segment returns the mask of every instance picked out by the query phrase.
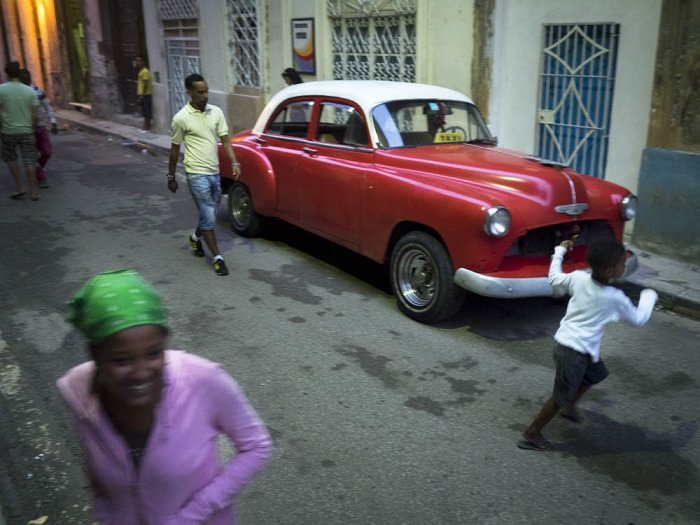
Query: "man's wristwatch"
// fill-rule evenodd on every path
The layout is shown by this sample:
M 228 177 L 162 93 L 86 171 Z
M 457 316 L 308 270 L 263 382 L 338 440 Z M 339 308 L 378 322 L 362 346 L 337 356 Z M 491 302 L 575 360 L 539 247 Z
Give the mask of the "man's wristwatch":
M 167 177 L 168 182 L 176 180 L 175 179 L 175 175 L 168 172 Z
M 234 161 L 230 164 L 232 164 L 232 168 L 236 169 L 240 168 L 240 163 L 238 161 Z

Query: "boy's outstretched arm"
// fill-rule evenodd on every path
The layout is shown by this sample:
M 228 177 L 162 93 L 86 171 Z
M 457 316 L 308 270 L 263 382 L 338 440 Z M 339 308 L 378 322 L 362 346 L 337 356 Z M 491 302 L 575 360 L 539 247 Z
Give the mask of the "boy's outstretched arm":
M 568 288 L 571 274 L 564 273 L 562 270 L 562 264 L 563 258 L 572 245 L 571 241 L 567 240 L 556 246 L 552 257 L 548 274 L 548 281 L 551 286 L 556 289 L 558 288 L 563 292 L 568 292 Z
M 621 319 L 630 324 L 637 327 L 646 324 L 650 317 L 658 298 L 657 292 L 651 289 L 643 289 L 640 295 L 638 306 L 636 308 L 630 299 L 625 296 L 626 302 L 620 310 Z

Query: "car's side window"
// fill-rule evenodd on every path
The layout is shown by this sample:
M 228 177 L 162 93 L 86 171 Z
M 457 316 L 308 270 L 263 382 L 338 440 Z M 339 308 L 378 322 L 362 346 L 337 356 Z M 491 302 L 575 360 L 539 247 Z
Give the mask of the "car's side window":
M 313 101 L 304 100 L 302 101 L 294 101 L 282 107 L 276 115 L 266 132 L 277 134 L 296 137 L 305 138 L 308 132 L 313 106 Z
M 357 146 L 366 146 L 368 141 L 367 129 L 364 120 L 359 111 L 350 105 L 333 102 L 325 102 L 321 104 L 319 123 L 316 136 L 316 140 L 327 143 Z

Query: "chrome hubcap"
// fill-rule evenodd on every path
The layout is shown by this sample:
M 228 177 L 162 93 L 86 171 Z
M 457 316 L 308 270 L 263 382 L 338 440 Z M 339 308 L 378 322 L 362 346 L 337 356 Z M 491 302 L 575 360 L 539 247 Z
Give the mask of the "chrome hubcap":
M 239 227 L 244 228 L 248 225 L 250 218 L 250 209 L 251 203 L 250 198 L 246 191 L 242 187 L 238 187 L 234 190 L 231 208 L 231 215 L 235 224 Z
M 432 302 L 436 294 L 437 286 L 435 263 L 428 253 L 418 247 L 410 247 L 402 254 L 397 266 L 397 283 L 404 300 L 414 308 L 424 308 Z

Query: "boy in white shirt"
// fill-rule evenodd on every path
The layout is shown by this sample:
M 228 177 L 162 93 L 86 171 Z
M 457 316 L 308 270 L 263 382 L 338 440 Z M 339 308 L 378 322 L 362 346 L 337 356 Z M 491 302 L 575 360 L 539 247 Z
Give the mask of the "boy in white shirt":
M 543 405 L 538 414 L 522 435 L 523 439 L 518 442 L 518 447 L 531 450 L 546 450 L 551 448 L 551 443 L 540 433 L 561 408 L 561 415 L 575 421 L 579 420 L 575 405 L 587 390 L 607 377 L 608 371 L 600 355 L 600 344 L 606 325 L 611 322 L 623 321 L 635 326 L 642 326 L 648 321 L 658 298 L 657 293 L 650 289 L 642 290 L 637 308 L 621 290 L 608 285 L 609 281 L 621 277 L 625 271 L 625 247 L 613 238 L 602 238 L 592 242 L 588 249 L 586 257 L 592 273 L 580 270 L 568 274 L 561 271 L 563 256 L 573 247 L 574 240 L 566 240 L 556 247 L 551 262 L 548 279 L 553 288 L 564 290 L 571 296 L 566 312 L 554 337 L 556 342 L 554 353 L 556 371 L 553 394 Z

